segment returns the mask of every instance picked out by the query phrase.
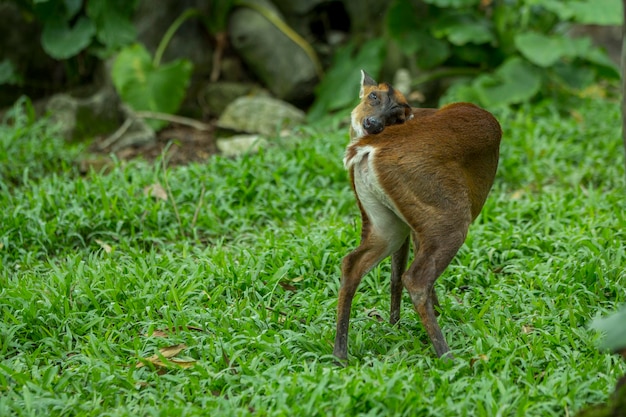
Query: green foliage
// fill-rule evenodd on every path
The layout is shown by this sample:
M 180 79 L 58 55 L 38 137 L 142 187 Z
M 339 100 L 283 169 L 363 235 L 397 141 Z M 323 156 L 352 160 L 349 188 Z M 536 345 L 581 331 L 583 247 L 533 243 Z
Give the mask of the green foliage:
M 199 12 L 194 9 L 187 9 L 168 28 L 156 50 L 154 59 L 152 58 L 146 48 L 139 44 L 130 45 L 122 50 L 115 59 L 111 75 L 115 86 L 121 98 L 135 110 L 146 110 L 167 113 L 175 113 L 179 108 L 185 96 L 193 68 L 192 63 L 186 59 L 178 59 L 166 64 L 161 65 L 161 59 L 167 46 L 177 30 L 187 19 L 198 16 Z M 155 130 L 164 126 L 165 122 L 154 120 L 147 121 Z
M 381 39 L 367 41 L 357 52 L 355 43 L 350 43 L 340 49 L 336 52 L 332 66 L 316 88 L 316 100 L 308 113 L 308 119 L 313 122 L 319 120 L 329 112 L 335 111 L 353 106 L 358 98 L 360 70 L 363 69 L 373 76 L 378 75 L 383 64 L 385 42 Z
M 205 24 L 210 33 L 214 35 L 221 32 L 225 32 L 227 29 L 228 17 L 232 9 L 236 3 L 244 3 L 239 0 L 214 0 L 209 2 L 209 10 L 208 14 L 205 18 Z
M 80 148 L 66 146 L 63 138 L 56 134 L 55 129 L 44 121 L 36 120 L 33 106 L 28 98 L 22 97 L 7 111 L 0 127 L 0 193 L 5 193 L 12 188 L 29 181 L 37 180 L 51 173 L 63 171 L 70 171 L 74 161 L 80 151 Z
M 623 360 L 596 348 L 597 336 L 585 328 L 592 317 L 607 315 L 625 303 L 626 226 L 624 161 L 620 133 L 619 103 L 587 99 L 570 102 L 572 112 L 562 113 L 552 104 L 524 105 L 516 111 L 501 108 L 497 114 L 505 132 L 496 184 L 458 255 L 436 285 L 443 311 L 439 319 L 458 360 L 451 364 L 437 360 L 406 292 L 398 325 L 388 325 L 390 263 L 386 261 L 367 275 L 354 300 L 348 368 L 336 367 L 331 356 L 341 259 L 359 240 L 358 210 L 341 162 L 347 133 L 304 131 L 281 146 L 239 159 L 220 158 L 167 171 L 142 163 L 120 164 L 108 175 L 92 172 L 86 178 L 64 171 L 0 191 L 0 382 L 0 415 L 137 416 L 151 415 L 278 416 L 564 416 L 605 400 L 626 368 Z M 175 343 L 187 345 L 181 356 L 197 361 L 191 369 L 136 367 L 139 360 Z M 144 195 L 145 187 L 163 182 L 166 174 L 171 191 L 168 201 Z M 61 158 L 68 151 L 61 146 L 47 157 Z M 40 144 L 53 139 L 42 134 Z
M 16 84 L 18 85 L 22 83 L 22 78 L 16 71 L 12 62 L 8 59 L 3 59 L 5 60 L 0 61 L 0 85 L 5 84 Z
M 185 95 L 192 71 L 192 64 L 187 60 L 179 59 L 163 65 L 155 65 L 152 58 L 143 45 L 135 44 L 123 49 L 116 58 L 113 66 L 111 75 L 115 86 L 122 100 L 136 110 L 146 110 L 169 113 L 175 113 L 179 108 Z M 154 120 L 148 121 L 155 130 L 163 126 L 163 122 Z
M 475 68 L 483 72 L 480 76 L 464 81 L 462 99 L 473 100 L 487 107 L 520 103 L 537 97 L 546 92 L 564 87 L 579 91 L 598 79 L 606 78 L 615 80 L 619 78 L 619 70 L 600 48 L 593 46 L 589 38 L 571 38 L 564 34 L 569 23 L 600 24 L 621 24 L 621 4 L 619 0 L 575 1 L 512 0 L 495 2 L 479 7 L 480 0 L 436 0 L 414 1 L 394 0 L 388 8 L 385 22 L 388 36 L 417 68 L 425 72 L 441 66 L 449 68 Z M 433 74 L 433 78 L 442 76 L 439 72 Z M 429 80 L 428 75 L 420 80 Z
M 41 43 L 45 51 L 52 57 L 56 59 L 68 59 L 87 49 L 100 56 L 109 55 L 118 48 L 131 42 L 135 39 L 136 33 L 131 21 L 131 16 L 136 4 L 136 0 L 127 1 L 123 0 L 16 0 L 17 5 L 41 22 L 43 27 Z
M 80 16 L 72 26 L 65 20 L 60 19 L 48 20 L 44 26 L 41 39 L 41 42 L 44 49 L 51 57 L 58 59 L 67 59 L 77 54 L 91 44 L 94 35 L 96 31 L 93 22 L 85 16 Z

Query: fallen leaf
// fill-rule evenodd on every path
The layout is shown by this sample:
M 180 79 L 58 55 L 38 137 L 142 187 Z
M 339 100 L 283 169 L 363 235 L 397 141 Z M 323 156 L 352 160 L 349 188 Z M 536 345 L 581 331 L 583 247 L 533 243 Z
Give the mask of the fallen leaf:
M 100 246 L 104 251 L 107 254 L 112 252 L 112 247 L 106 243 L 101 240 L 97 239 L 95 239 L 95 242 L 99 244 Z
M 297 291 L 297 288 L 286 281 L 279 281 L 279 285 L 284 289 L 288 291 L 293 291 L 293 292 Z
M 157 366 L 165 366 L 160 358 L 164 358 L 168 359 L 173 357 L 180 353 L 180 352 L 188 347 L 184 344 L 179 344 L 159 349 L 159 354 L 156 354 L 148 358 L 145 358 L 141 361 L 136 364 L 136 368 L 140 368 L 147 365 L 143 361 L 149 362 Z
M 166 358 L 170 358 L 175 356 L 183 350 L 187 348 L 188 347 L 184 344 L 177 344 L 179 345 L 174 345 L 159 349 L 160 354 L 164 357 Z
M 160 337 L 164 338 L 169 337 L 169 334 L 166 332 L 162 330 L 156 330 L 149 336 L 154 337 Z
M 487 362 L 489 359 L 489 357 L 487 355 L 483 354 L 479 354 L 478 357 L 474 357 L 470 359 L 470 367 L 473 367 L 474 364 L 479 361 Z
M 368 317 L 376 319 L 379 322 L 383 322 L 385 321 L 381 314 L 378 312 L 376 308 L 371 308 L 373 309 L 366 309 L 366 314 L 367 312 Z
M 518 200 L 526 194 L 526 191 L 523 189 L 517 189 L 519 190 L 515 190 L 511 195 L 511 199 L 516 200 Z
M 533 332 L 533 327 L 529 325 L 523 325 L 522 328 L 522 332 L 525 334 L 529 334 Z
M 166 191 L 161 184 L 157 183 L 156 183 L 145 187 L 143 191 L 146 196 L 150 197 L 150 196 L 166 201 L 168 200 L 168 196 Z
M 193 367 L 196 363 L 198 361 L 192 360 L 183 360 L 174 358 L 170 358 L 165 362 L 158 360 L 151 362 L 152 363 L 157 367 L 161 367 L 162 368 L 166 367 L 171 364 L 173 364 L 181 368 L 186 369 Z

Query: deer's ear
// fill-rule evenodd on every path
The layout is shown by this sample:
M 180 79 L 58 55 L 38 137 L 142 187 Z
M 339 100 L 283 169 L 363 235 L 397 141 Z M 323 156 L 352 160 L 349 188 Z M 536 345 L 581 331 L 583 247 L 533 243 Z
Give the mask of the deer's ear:
M 404 106 L 405 110 L 405 121 L 411 120 L 414 116 L 412 110 L 412 109 L 408 104 Z
M 364 87 L 369 86 L 377 86 L 378 84 L 372 77 L 363 70 L 361 70 L 361 87 L 360 89 L 359 98 L 362 98 L 364 94 Z
M 363 70 L 361 70 L 361 85 L 364 86 L 377 86 L 378 84 L 370 75 Z

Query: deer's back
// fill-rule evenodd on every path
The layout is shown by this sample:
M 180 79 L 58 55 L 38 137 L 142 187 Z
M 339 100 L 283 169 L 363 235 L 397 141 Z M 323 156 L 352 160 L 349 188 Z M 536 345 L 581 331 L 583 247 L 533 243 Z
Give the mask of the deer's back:
M 502 133 L 499 123 L 490 113 L 474 105 L 466 103 L 457 103 L 438 109 L 414 109 L 414 118 L 401 125 L 388 126 L 381 134 L 365 136 L 349 147 L 347 155 L 367 151 L 375 170 L 390 194 L 407 194 L 402 190 L 408 183 L 423 203 L 437 206 L 458 204 L 460 198 L 466 197 L 473 219 L 477 216 L 493 183 L 499 158 L 499 146 Z

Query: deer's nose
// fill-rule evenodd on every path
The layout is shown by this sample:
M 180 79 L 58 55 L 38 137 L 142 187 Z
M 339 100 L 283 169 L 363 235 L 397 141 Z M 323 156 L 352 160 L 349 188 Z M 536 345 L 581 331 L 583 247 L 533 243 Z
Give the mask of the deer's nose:
M 363 127 L 369 135 L 370 134 L 376 134 L 380 133 L 383 129 L 383 124 L 378 118 L 369 116 L 371 117 L 369 117 L 365 118 L 363 122 Z

